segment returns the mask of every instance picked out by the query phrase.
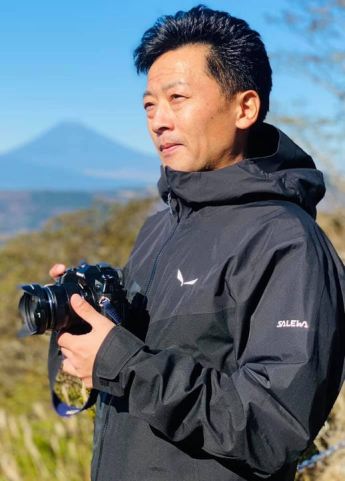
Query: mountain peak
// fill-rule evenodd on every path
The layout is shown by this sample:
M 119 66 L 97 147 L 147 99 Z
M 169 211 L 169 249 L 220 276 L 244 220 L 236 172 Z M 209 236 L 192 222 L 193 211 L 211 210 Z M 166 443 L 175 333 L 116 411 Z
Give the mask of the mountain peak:
M 37 188 L 38 183 L 43 189 L 56 188 L 86 188 L 99 189 L 108 188 L 120 182 L 122 187 L 126 185 L 130 186 L 137 185 L 141 187 L 156 181 L 159 174 L 159 162 L 152 156 L 137 152 L 118 143 L 78 121 L 70 120 L 61 122 L 42 133 L 30 142 L 5 154 L 0 155 L 0 161 L 2 165 L 2 175 L 0 181 L 0 189 L 23 189 L 25 184 L 29 188 Z M 30 183 L 30 178 L 35 179 L 34 185 Z
M 79 121 L 75 120 L 64 120 L 54 125 L 42 133 L 40 134 L 38 138 L 44 137 L 44 136 L 53 134 L 66 135 L 70 136 L 73 135 L 89 135 L 94 136 L 96 135 L 104 138 L 108 138 L 104 134 L 100 133 L 91 127 Z M 109 138 L 108 140 L 111 142 L 115 142 Z

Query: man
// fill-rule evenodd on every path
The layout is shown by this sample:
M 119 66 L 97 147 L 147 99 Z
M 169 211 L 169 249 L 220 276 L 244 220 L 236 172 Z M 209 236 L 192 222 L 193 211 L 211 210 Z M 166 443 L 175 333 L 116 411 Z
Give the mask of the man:
M 201 6 L 163 18 L 145 33 L 134 55 L 138 72 L 147 72 L 147 88 L 143 96 L 149 131 L 161 159 L 160 193 L 169 208 L 150 217 L 142 228 L 125 270 L 126 287 L 132 304 L 130 318 L 117 328 L 78 296 L 72 298 L 72 308 L 93 327 L 90 333 L 80 336 L 64 333 L 58 339 L 64 358 L 64 369 L 100 391 L 95 427 L 92 480 L 168 481 L 293 480 L 298 455 L 308 446 L 324 422 L 341 387 L 344 356 L 344 268 L 329 242 L 315 223 L 316 205 L 325 192 L 321 173 L 315 169 L 312 159 L 276 128 L 263 123 L 269 107 L 271 70 L 265 48 L 258 34 L 243 21 Z M 64 265 L 56 265 L 50 272 L 55 277 L 63 272 Z

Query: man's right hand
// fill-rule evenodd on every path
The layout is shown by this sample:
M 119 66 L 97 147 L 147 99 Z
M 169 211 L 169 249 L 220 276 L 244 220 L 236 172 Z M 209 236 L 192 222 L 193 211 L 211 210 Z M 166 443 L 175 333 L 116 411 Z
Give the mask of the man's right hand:
M 49 271 L 49 275 L 55 280 L 63 274 L 66 270 L 66 266 L 63 264 L 54 264 Z

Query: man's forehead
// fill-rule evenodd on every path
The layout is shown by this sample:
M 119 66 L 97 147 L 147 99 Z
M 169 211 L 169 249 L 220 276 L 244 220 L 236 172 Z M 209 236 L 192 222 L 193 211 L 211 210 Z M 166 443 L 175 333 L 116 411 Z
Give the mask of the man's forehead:
M 188 44 L 176 49 L 168 51 L 161 55 L 152 65 L 149 70 L 147 78 L 147 89 L 144 93 L 144 96 L 148 95 L 157 89 L 163 91 L 175 86 L 192 86 L 195 82 L 202 72 L 206 72 L 206 56 L 209 50 L 209 46 L 198 44 Z

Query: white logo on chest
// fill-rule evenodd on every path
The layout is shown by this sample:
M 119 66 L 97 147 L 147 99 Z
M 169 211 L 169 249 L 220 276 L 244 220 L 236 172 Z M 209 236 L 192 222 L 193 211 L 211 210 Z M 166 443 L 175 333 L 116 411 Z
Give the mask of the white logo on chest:
M 181 286 L 186 285 L 194 285 L 198 280 L 198 278 L 194 279 L 190 281 L 184 281 L 183 276 L 180 270 L 178 268 L 177 275 L 177 279 L 180 281 L 181 285 Z

